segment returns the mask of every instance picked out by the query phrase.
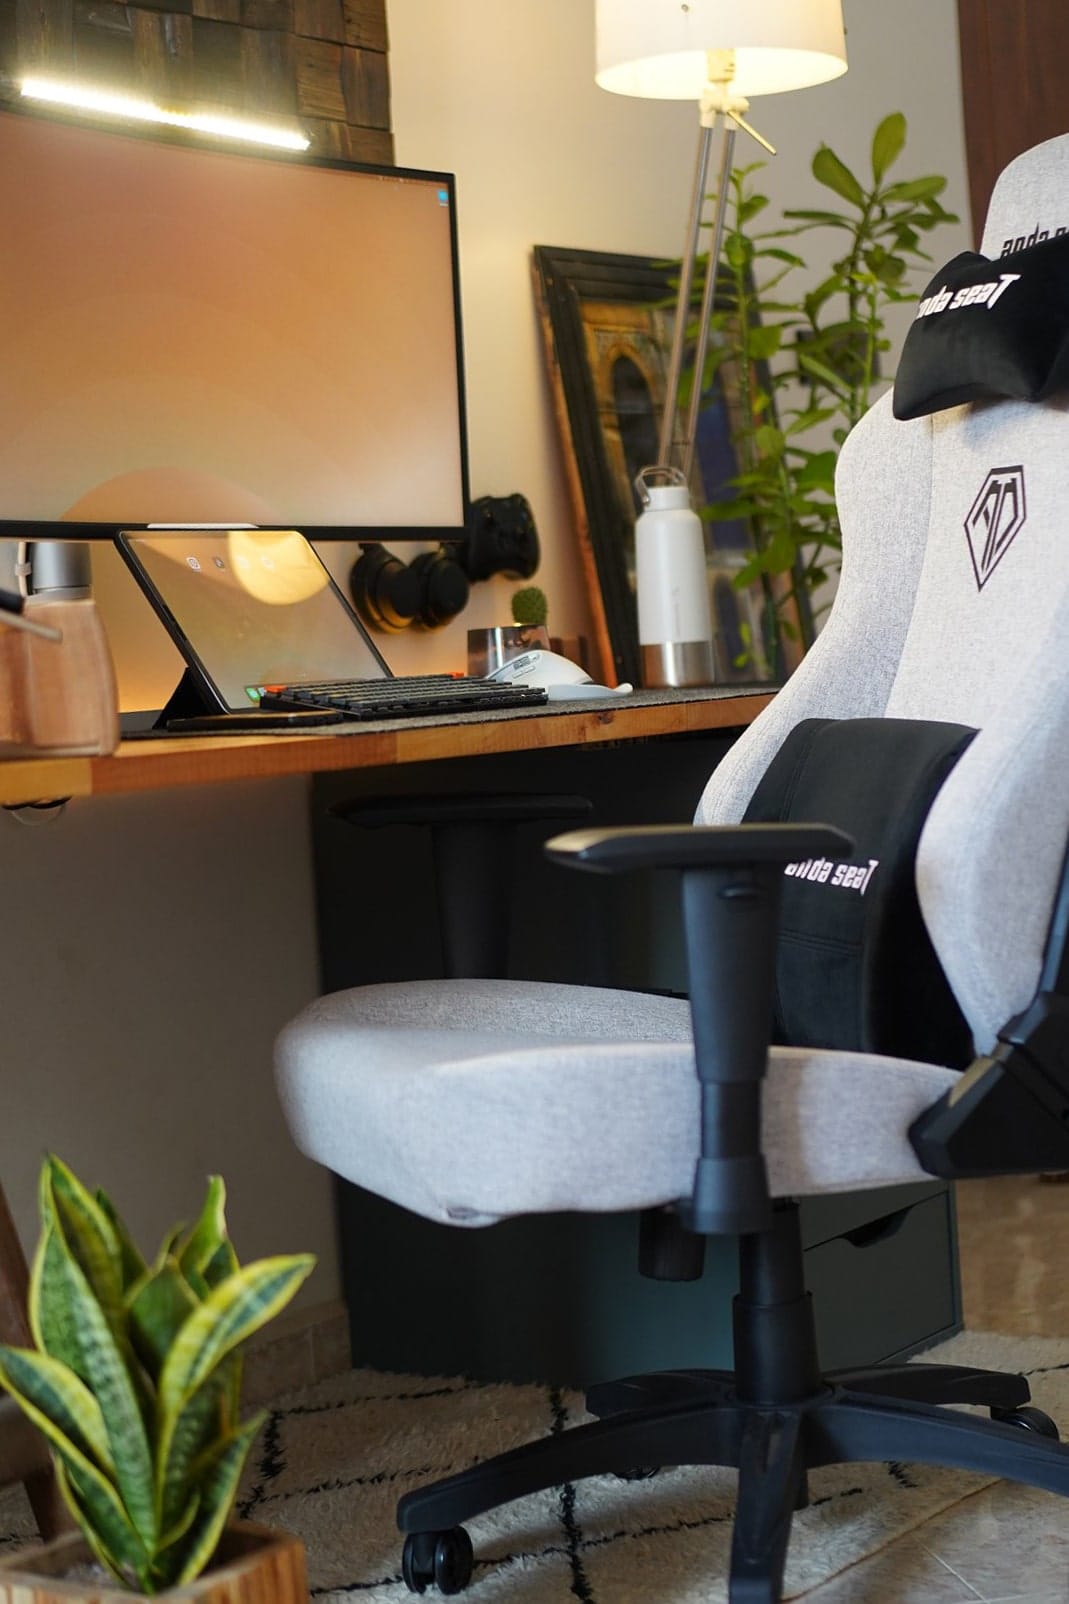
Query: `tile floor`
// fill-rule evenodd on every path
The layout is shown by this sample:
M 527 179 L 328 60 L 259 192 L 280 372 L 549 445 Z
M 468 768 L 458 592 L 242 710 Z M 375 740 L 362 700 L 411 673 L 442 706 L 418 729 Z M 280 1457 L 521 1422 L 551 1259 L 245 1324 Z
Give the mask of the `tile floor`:
M 805 1596 L 807 1604 L 1009 1604 L 1069 1604 L 1069 1500 L 1003 1482 L 976 1495 Z M 958 1202 L 964 1312 L 969 1329 L 1052 1337 L 1069 1335 L 1069 1183 L 1008 1178 L 959 1185 Z M 1061 1422 L 1064 1437 L 1069 1423 Z

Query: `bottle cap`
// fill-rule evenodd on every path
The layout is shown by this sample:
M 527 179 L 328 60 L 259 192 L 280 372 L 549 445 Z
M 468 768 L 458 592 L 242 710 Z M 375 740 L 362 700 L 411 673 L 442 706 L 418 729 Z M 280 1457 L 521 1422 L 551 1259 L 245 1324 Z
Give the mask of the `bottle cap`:
M 640 470 L 634 481 L 635 488 L 644 508 L 655 510 L 690 509 L 689 487 L 683 474 L 678 468 L 661 466 L 648 466 Z M 649 482 L 655 475 L 666 482 L 656 484 Z

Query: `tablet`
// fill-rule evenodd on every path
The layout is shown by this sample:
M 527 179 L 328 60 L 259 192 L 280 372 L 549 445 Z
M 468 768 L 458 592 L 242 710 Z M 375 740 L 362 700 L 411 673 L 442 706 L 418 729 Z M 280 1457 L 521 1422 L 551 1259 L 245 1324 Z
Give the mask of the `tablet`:
M 138 583 L 180 651 L 208 710 L 247 712 L 257 706 L 264 686 L 336 680 L 378 680 L 392 678 L 385 661 L 309 542 L 296 530 L 244 530 L 120 532 L 115 543 Z

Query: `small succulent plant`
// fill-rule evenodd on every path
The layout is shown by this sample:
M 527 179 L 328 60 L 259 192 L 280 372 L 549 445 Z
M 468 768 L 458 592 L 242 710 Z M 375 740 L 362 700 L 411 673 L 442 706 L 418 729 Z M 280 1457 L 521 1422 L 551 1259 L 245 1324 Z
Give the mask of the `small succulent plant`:
M 516 624 L 530 626 L 546 626 L 548 606 L 545 594 L 538 586 L 528 586 L 513 593 L 511 605 L 513 619 Z

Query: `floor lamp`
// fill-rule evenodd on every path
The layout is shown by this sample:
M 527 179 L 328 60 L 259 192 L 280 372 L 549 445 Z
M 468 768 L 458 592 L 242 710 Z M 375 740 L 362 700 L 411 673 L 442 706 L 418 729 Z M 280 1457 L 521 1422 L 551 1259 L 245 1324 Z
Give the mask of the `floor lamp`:
M 693 100 L 700 109 L 700 134 L 659 439 L 657 464 L 643 470 L 636 483 L 646 509 L 639 523 L 656 513 L 645 530 L 636 529 L 637 579 L 644 683 L 666 685 L 707 684 L 712 677 L 712 648 L 687 635 L 702 624 L 685 600 L 696 596 L 697 563 L 701 563 L 701 597 L 705 601 L 704 552 L 700 524 L 690 510 L 689 491 L 706 354 L 737 128 L 744 129 L 773 154 L 771 146 L 744 120 L 750 97 L 818 84 L 840 76 L 847 68 L 841 0 L 596 0 L 596 82 L 612 92 L 649 98 Z M 724 124 L 720 171 L 692 372 L 695 377 L 682 430 L 679 404 L 689 312 L 705 206 L 712 137 L 718 122 Z M 656 489 L 651 481 L 658 476 L 667 483 Z M 656 535 L 657 545 L 640 536 Z

